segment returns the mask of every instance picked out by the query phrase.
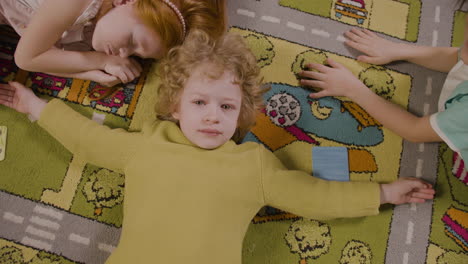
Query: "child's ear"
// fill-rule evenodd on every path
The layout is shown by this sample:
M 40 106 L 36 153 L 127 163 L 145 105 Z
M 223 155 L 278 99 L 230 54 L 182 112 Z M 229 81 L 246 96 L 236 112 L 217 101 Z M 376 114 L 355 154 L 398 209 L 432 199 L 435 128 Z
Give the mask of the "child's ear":
M 178 111 L 174 111 L 172 114 L 172 117 L 177 120 L 181 119 L 180 118 L 180 115 Z

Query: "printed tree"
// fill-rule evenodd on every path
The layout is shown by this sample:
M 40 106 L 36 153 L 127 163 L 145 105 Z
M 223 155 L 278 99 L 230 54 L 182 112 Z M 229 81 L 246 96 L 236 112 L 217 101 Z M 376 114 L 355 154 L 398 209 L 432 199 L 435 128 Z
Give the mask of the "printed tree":
M 258 66 L 262 68 L 263 67 L 271 64 L 275 55 L 273 43 L 264 36 L 261 36 L 253 34 L 248 35 L 244 37 L 245 42 L 255 55 L 257 60 Z
M 339 263 L 342 264 L 371 264 L 372 257 L 372 253 L 369 246 L 365 243 L 360 241 L 354 240 L 350 240 L 345 246 L 342 251 L 342 255 Z
M 463 263 L 468 263 L 468 254 L 461 252 L 448 251 L 437 257 L 436 262 L 438 264 L 444 264 Z
M 94 203 L 95 207 L 94 215 L 98 216 L 101 215 L 103 207 L 110 208 L 118 204 L 122 203 L 124 196 L 124 175 L 105 169 L 99 169 L 91 174 L 88 180 L 85 184 L 83 188 L 83 193 L 88 201 Z
M 7 246 L 0 248 L 0 264 L 22 264 L 24 263 L 24 259 L 23 254 L 21 250 L 15 247 L 11 246 Z
M 372 66 L 360 72 L 358 77 L 362 82 L 374 92 L 380 96 L 388 100 L 392 98 L 396 89 L 393 78 L 384 68 L 376 66 Z
M 331 244 L 331 238 L 330 229 L 327 224 L 315 220 L 303 219 L 299 219 L 291 224 L 285 235 L 285 240 L 290 248 L 291 252 L 299 254 L 300 258 L 300 264 L 306 264 L 308 258 L 315 259 L 328 252 Z
M 53 255 L 45 252 L 40 252 L 27 264 L 64 264 L 64 260 L 62 257 Z
M 326 64 L 325 63 L 326 59 L 328 58 L 326 54 L 325 53 L 321 51 L 307 50 L 297 55 L 291 67 L 292 72 L 296 75 L 295 76 L 299 77 L 298 74 L 302 71 L 307 69 L 306 65 L 310 63 Z

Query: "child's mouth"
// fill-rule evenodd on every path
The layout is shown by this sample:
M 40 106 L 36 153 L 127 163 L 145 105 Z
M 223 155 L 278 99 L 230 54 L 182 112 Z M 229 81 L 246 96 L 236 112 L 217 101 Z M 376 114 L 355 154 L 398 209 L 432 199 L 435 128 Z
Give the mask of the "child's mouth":
M 215 129 L 202 129 L 198 131 L 200 132 L 207 135 L 212 136 L 217 136 L 222 134 L 223 133 Z

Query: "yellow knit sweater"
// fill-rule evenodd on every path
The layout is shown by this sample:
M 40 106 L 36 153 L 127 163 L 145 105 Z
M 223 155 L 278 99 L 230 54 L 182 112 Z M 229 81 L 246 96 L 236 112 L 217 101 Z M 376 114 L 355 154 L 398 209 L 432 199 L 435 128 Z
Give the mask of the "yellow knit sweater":
M 305 217 L 319 219 L 373 215 L 378 213 L 380 195 L 378 184 L 359 182 L 335 182 L 318 179 L 304 172 L 287 170 L 273 154 L 257 143 L 246 143 L 238 145 L 230 141 L 214 150 L 200 149 L 188 141 L 176 124 L 168 121 L 159 121 L 144 127 L 142 131 L 133 133 L 120 129 L 112 129 L 98 124 L 82 116 L 66 106 L 62 101 L 54 99 L 46 106 L 38 123 L 74 154 L 82 156 L 90 163 L 125 173 L 125 187 L 124 218 L 121 238 L 118 246 L 106 263 L 145 264 L 149 263 L 194 264 L 240 264 L 243 239 L 250 221 L 261 207 L 268 205 Z

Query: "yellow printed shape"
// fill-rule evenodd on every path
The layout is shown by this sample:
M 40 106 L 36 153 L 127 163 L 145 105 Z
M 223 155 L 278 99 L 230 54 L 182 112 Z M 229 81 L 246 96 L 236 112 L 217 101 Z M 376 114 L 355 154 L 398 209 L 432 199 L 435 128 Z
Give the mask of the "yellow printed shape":
M 68 211 L 70 208 L 78 186 L 82 176 L 82 173 L 86 165 L 85 161 L 79 157 L 75 155 L 71 161 L 68 168 L 67 172 L 62 185 L 59 192 L 56 192 L 52 190 L 45 190 L 42 195 L 41 201 L 45 203 L 51 204 L 58 207 Z
M 236 32 L 243 36 L 254 34 L 261 36 L 265 36 L 273 45 L 275 56 L 270 64 L 262 68 L 261 72 L 266 83 L 283 83 L 294 86 L 299 86 L 299 83 L 291 68 L 295 60 L 297 55 L 309 50 L 319 52 L 321 50 L 297 44 L 291 42 L 252 31 L 235 28 L 231 28 L 230 32 Z M 397 179 L 402 149 L 402 138 L 383 127 L 384 141 L 376 146 L 366 147 L 361 147 L 373 154 L 377 165 L 378 171 L 369 175 L 365 178 L 378 181 L 389 182 Z M 382 67 L 392 78 L 396 88 L 391 101 L 400 105 L 405 108 L 408 108 L 409 97 L 411 86 L 411 76 L 404 74 Z M 359 76 L 360 72 L 373 66 L 372 65 L 356 61 L 355 59 L 324 51 L 323 51 L 329 59 L 330 58 L 340 63 L 349 69 L 355 76 Z M 310 133 L 310 136 L 320 142 L 322 146 L 333 146 L 352 147 L 319 137 Z M 298 151 L 294 149 L 297 142 L 293 142 L 280 148 L 275 152 L 278 156 L 283 155 L 277 152 L 279 151 L 287 153 Z M 302 153 L 308 153 L 312 145 L 303 142 L 304 146 L 308 146 L 300 152 Z M 344 102 L 351 101 L 346 97 L 338 97 Z M 356 175 L 352 173 L 349 177 L 353 180 Z M 293 162 L 289 158 L 287 162 Z M 305 163 L 311 163 L 310 159 Z M 351 146 L 355 148 L 360 146 Z M 363 174 L 358 177 L 362 178 Z M 283 163 L 286 160 L 282 159 Z
M 374 1 L 372 12 L 372 18 L 369 22 L 368 28 L 372 30 L 380 32 L 384 32 L 389 35 L 395 36 L 401 39 L 405 39 L 406 33 L 407 22 L 409 14 L 409 5 L 405 3 L 400 2 L 391 0 L 383 0 L 379 1 Z M 390 17 L 388 14 L 391 14 L 391 19 Z

